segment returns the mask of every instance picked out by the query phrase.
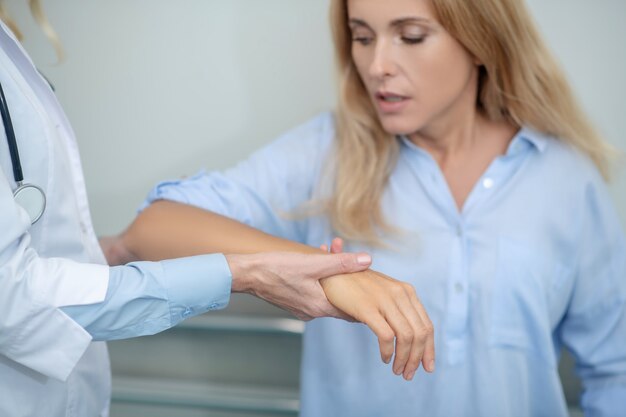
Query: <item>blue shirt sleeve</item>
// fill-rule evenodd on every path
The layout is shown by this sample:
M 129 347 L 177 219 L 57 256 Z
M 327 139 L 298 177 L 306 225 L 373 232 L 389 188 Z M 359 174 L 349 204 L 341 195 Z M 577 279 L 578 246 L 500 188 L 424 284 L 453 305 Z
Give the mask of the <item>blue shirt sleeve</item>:
M 121 339 L 154 334 L 174 326 L 184 319 L 212 310 L 224 308 L 229 303 L 232 275 L 223 254 L 211 254 L 158 262 L 137 262 L 123 266 L 110 268 L 110 279 L 105 301 L 95 304 L 63 307 L 62 310 L 91 334 L 94 339 L 100 341 Z
M 309 218 L 299 211 L 307 209 L 306 204 L 313 201 L 315 194 L 334 134 L 334 123 L 331 113 L 325 113 L 285 134 L 272 143 L 254 153 L 250 158 L 223 172 L 203 172 L 186 179 L 161 182 L 153 189 L 142 206 L 144 208 L 156 200 L 168 200 L 191 205 L 228 217 L 273 235 L 296 241 L 302 241 L 308 227 Z
M 575 286 L 568 311 L 561 326 L 561 336 L 564 343 L 576 357 L 577 371 L 582 380 L 584 387 L 581 404 L 586 416 L 621 417 L 626 409 L 626 247 L 620 221 L 611 204 L 607 189 L 599 178 L 585 186 L 584 201 L 580 206 L 580 222 L 572 227 L 580 227 L 578 255 L 572 260 L 578 265 L 575 272 Z

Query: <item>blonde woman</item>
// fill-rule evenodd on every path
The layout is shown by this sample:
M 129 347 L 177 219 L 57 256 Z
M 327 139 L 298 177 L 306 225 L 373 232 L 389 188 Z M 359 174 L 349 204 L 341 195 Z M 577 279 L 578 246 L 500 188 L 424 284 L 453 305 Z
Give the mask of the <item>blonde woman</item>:
M 578 106 L 563 75 L 538 34 L 522 0 L 333 0 L 331 17 L 340 78 L 339 105 L 334 114 L 324 114 L 290 132 L 225 173 L 201 173 L 192 178 L 159 184 L 149 196 L 146 208 L 129 229 L 110 246 L 132 258 L 228 249 L 234 242 L 245 240 L 250 251 L 289 247 L 280 237 L 316 247 L 342 235 L 349 250 L 370 250 L 374 269 L 414 285 L 436 329 L 437 371 L 407 375 L 410 382 L 391 377 L 372 357 L 377 354 L 377 342 L 366 329 L 330 318 L 308 322 L 304 338 L 302 385 L 302 417 L 392 417 L 421 416 L 566 417 L 568 413 L 556 366 L 561 346 L 573 352 L 585 388 L 581 402 L 587 416 L 620 416 L 626 409 L 626 254 L 622 230 L 605 188 L 610 148 L 599 138 Z M 323 284 L 330 301 L 341 309 L 344 294 L 329 278 Z M 222 242 L 206 238 L 214 228 L 233 241 Z M 275 236 L 260 235 L 221 216 L 229 217 Z

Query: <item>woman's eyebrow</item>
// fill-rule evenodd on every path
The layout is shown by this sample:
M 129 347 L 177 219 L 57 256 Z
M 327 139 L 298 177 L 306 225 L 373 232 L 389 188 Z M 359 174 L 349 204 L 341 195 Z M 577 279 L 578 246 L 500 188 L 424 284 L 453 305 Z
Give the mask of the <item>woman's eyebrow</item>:
M 392 20 L 388 26 L 393 28 L 402 26 L 409 23 L 422 23 L 428 24 L 432 22 L 428 19 L 423 17 L 412 16 L 410 17 L 404 17 Z M 371 29 L 370 25 L 363 20 L 358 18 L 350 18 L 348 23 L 350 27 L 363 27 Z
M 416 17 L 405 17 L 392 20 L 389 26 L 392 27 L 397 27 L 402 26 L 409 23 L 422 23 L 429 24 L 431 21 L 428 19 L 423 17 L 419 17 L 415 16 Z
M 371 29 L 371 28 L 364 20 L 356 18 L 350 18 L 348 23 L 350 27 L 365 27 L 369 29 Z

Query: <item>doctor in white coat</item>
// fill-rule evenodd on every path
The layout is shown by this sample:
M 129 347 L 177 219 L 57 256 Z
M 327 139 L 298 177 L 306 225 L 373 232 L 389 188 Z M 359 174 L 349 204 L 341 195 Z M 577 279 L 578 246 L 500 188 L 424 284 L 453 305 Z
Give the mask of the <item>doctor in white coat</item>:
M 366 254 L 304 255 L 300 254 L 228 255 L 215 254 L 155 263 L 144 262 L 113 268 L 107 266 L 92 227 L 79 155 L 73 132 L 51 88 L 38 72 L 10 30 L 0 23 L 0 82 L 4 95 L 3 128 L 0 134 L 0 417 L 107 416 L 110 398 L 110 372 L 106 344 L 100 341 L 152 334 L 168 328 L 188 317 L 226 306 L 232 290 L 254 292 L 304 318 L 326 315 L 341 315 L 327 301 L 318 281 L 322 277 L 366 269 L 371 261 Z M 14 194 L 22 182 L 15 170 L 17 164 L 23 169 L 24 182 L 38 186 L 47 198 L 45 210 L 38 220 L 42 203 L 35 200 L 20 203 Z M 259 290 L 257 283 L 262 280 L 271 284 L 265 292 Z M 10 144 L 13 135 L 16 143 Z

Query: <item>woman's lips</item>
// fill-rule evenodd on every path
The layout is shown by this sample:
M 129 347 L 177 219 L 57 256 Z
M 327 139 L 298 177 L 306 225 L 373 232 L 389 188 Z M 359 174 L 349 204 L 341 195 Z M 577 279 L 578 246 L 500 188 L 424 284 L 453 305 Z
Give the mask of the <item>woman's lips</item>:
M 382 113 L 395 113 L 399 112 L 407 105 L 409 98 L 405 96 L 402 96 L 397 94 L 385 92 L 380 92 L 375 95 L 377 105 L 379 109 Z

